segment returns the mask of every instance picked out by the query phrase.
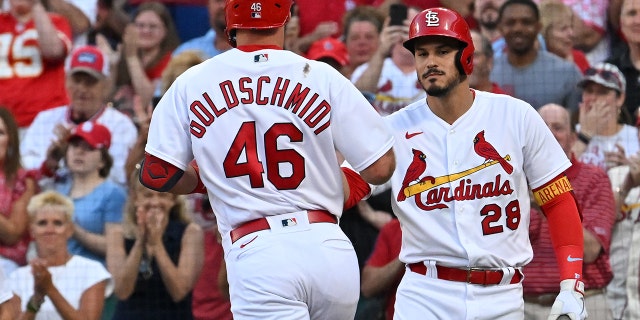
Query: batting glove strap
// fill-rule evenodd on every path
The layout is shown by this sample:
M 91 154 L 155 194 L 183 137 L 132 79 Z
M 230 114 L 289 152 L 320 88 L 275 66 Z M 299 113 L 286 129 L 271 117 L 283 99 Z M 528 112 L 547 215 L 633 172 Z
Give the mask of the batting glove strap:
M 562 280 L 560 284 L 560 291 L 552 307 L 548 320 L 557 320 L 559 316 L 564 315 L 568 316 L 572 320 L 582 320 L 586 319 L 588 315 L 585 307 L 584 298 L 584 282 L 574 279 Z

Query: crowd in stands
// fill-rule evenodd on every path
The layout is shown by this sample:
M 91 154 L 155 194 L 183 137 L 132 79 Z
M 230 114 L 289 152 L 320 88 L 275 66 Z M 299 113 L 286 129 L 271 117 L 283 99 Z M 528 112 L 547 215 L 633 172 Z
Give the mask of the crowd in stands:
M 175 196 L 146 189 L 137 179 L 154 107 L 175 80 L 188 68 L 231 49 L 225 30 L 224 0 L 153 1 L 131 0 L 0 0 L 0 269 L 1 301 L 15 302 L 15 319 L 231 319 L 225 262 L 215 218 L 206 195 Z M 330 64 L 358 88 L 382 117 L 426 96 L 416 77 L 413 54 L 401 45 L 408 37 L 411 19 L 422 10 L 443 5 L 461 13 L 472 28 L 474 71 L 469 77 L 471 88 L 518 97 L 536 108 L 574 165 L 567 172 L 583 214 L 586 307 L 594 319 L 640 319 L 640 146 L 640 0 L 296 0 L 287 24 L 283 49 Z M 395 289 L 405 269 L 399 259 L 401 228 L 391 209 L 391 192 L 375 195 L 344 213 L 340 225 L 354 244 L 362 273 L 361 297 L 356 319 L 392 319 Z M 535 258 L 524 270 L 525 319 L 545 319 L 557 293 L 558 273 L 543 215 L 533 207 L 529 226 Z M 405 4 L 408 17 L 400 24 L 391 24 L 390 6 Z M 1 303 L 0 316 L 12 310 Z M 6 297 L 7 287 L 15 297 Z

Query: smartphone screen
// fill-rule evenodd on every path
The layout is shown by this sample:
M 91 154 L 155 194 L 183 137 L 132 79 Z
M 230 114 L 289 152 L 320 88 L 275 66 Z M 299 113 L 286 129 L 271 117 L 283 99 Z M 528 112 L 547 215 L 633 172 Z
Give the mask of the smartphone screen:
M 392 4 L 389 9 L 389 14 L 391 19 L 390 24 L 391 25 L 403 25 L 403 21 L 406 20 L 407 16 L 407 9 L 406 5 L 400 4 Z

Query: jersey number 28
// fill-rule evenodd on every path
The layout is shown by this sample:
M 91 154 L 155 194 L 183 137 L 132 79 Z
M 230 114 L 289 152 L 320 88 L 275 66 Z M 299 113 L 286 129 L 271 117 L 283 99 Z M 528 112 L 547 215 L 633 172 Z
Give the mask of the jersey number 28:
M 296 189 L 305 177 L 305 158 L 294 149 L 277 149 L 277 142 L 280 137 L 287 137 L 292 142 L 303 142 L 303 134 L 293 123 L 276 123 L 263 134 L 265 160 L 267 172 L 267 178 L 278 190 L 285 190 Z M 231 178 L 243 176 L 249 176 L 250 183 L 252 188 L 264 188 L 263 174 L 265 170 L 263 163 L 258 156 L 258 140 L 255 122 L 251 121 L 242 124 L 224 160 L 223 165 L 226 177 Z M 280 163 L 289 163 L 291 167 L 291 176 L 282 176 L 280 169 Z M 246 162 L 240 162 L 244 150 Z
M 502 208 L 496 204 L 488 204 L 481 209 L 480 213 L 483 217 L 482 224 L 483 234 L 486 235 L 494 234 L 503 232 L 503 226 L 498 223 L 502 214 Z M 513 200 L 506 205 L 504 212 L 506 216 L 505 225 L 511 230 L 516 230 L 519 225 L 521 217 L 520 209 L 518 200 Z

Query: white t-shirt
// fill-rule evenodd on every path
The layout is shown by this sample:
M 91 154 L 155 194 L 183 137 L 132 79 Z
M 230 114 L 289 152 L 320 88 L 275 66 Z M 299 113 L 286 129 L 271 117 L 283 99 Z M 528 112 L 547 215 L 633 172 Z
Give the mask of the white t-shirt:
M 48 271 L 51 272 L 53 284 L 73 308 L 78 309 L 82 295 L 87 289 L 100 282 L 107 280 L 108 282 L 105 291 L 105 298 L 109 296 L 113 291 L 113 282 L 110 274 L 102 264 L 96 261 L 75 255 L 64 265 L 48 267 Z M 26 310 L 26 306 L 34 292 L 34 281 L 31 269 L 31 266 L 24 266 L 13 272 L 8 278 L 11 290 L 21 298 L 22 310 Z M 36 320 L 62 319 L 55 307 L 49 298 L 45 297 L 44 303 L 41 305 L 40 310 L 36 315 Z
M 5 276 L 4 272 L 0 268 L 0 304 L 5 302 L 12 298 L 13 297 L 13 293 Z

